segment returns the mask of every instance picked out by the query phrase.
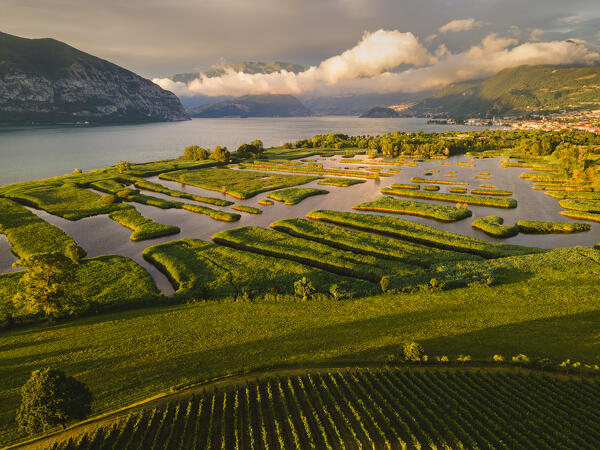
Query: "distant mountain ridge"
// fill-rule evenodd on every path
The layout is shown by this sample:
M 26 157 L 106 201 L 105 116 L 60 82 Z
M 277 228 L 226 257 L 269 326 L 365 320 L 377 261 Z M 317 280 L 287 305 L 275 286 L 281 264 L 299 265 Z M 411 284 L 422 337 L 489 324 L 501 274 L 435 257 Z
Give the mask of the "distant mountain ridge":
M 0 123 L 49 123 L 72 122 L 142 122 L 187 120 L 187 115 L 178 98 L 172 93 L 124 68 L 76 49 L 66 44 L 53 39 L 27 39 L 0 32 Z
M 375 107 L 364 113 L 359 116 L 362 118 L 383 118 L 400 117 L 399 113 L 393 109 L 388 107 Z
M 510 115 L 518 115 L 565 110 L 600 109 L 600 67 L 534 66 L 521 66 L 514 68 L 506 69 L 487 79 L 452 84 L 439 90 L 429 97 L 401 113 L 402 116 L 440 116 L 456 118 L 505 116 Z
M 299 117 L 303 117 L 312 115 L 311 111 L 307 108 L 295 97 L 291 95 L 284 95 L 269 94 L 265 95 L 248 95 L 211 104 L 188 109 L 189 115 L 193 117 Z
M 284 70 L 290 72 L 299 73 L 305 70 L 302 65 L 278 61 L 262 62 L 241 61 L 237 62 L 227 63 L 215 66 L 204 72 L 193 72 L 176 74 L 170 77 L 171 81 L 188 83 L 193 80 L 200 77 L 200 75 L 204 75 L 210 78 L 220 76 L 226 73 L 227 70 L 232 70 L 235 72 L 240 72 L 250 74 L 266 74 L 279 72 Z

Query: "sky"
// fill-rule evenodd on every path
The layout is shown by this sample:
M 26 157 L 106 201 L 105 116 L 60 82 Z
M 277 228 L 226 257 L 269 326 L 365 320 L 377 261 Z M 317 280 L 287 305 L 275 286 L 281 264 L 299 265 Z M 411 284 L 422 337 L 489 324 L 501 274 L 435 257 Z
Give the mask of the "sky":
M 185 86 L 189 94 L 221 95 L 226 90 L 248 93 L 267 89 L 294 93 L 327 91 L 337 93 L 352 91 L 372 92 L 378 84 L 385 83 L 387 90 L 405 90 L 416 83 L 418 89 L 432 88 L 471 76 L 483 76 L 512 64 L 525 63 L 530 59 L 543 63 L 569 62 L 593 64 L 600 47 L 600 4 L 596 0 L 336 0 L 103 0 L 1 0 L 0 31 L 25 37 L 52 37 L 87 52 L 114 62 L 143 76 L 158 80 L 176 73 L 202 71 L 222 62 L 279 60 L 301 64 L 309 69 L 295 78 L 239 80 L 229 76 L 219 81 L 220 87 L 197 80 L 195 90 Z M 457 75 L 465 64 L 476 69 Z M 573 39 L 570 45 L 565 45 L 565 39 Z M 169 86 L 182 91 L 183 86 Z

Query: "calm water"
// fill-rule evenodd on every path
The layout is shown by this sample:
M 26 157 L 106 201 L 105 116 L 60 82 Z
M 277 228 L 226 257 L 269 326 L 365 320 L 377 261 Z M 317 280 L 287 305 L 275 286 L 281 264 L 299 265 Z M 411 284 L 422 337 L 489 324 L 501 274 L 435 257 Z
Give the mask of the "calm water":
M 102 127 L 62 127 L 1 129 L 0 134 L 0 184 L 18 180 L 39 178 L 69 172 L 75 167 L 86 169 L 103 167 L 119 160 L 144 161 L 177 156 L 185 145 L 193 143 L 209 147 L 219 144 L 235 148 L 241 143 L 260 137 L 266 145 L 275 145 L 285 141 L 309 137 L 317 133 L 341 132 L 349 134 L 379 134 L 394 130 L 417 131 L 445 131 L 451 127 L 429 126 L 421 119 L 368 119 L 328 117 L 292 119 L 199 119 L 181 123 Z M 518 201 L 517 209 L 502 209 L 472 206 L 473 217 L 450 224 L 412 216 L 403 217 L 442 229 L 491 241 L 495 239 L 471 227 L 474 218 L 499 214 L 508 225 L 520 220 L 570 221 L 561 215 L 557 200 L 531 189 L 532 184 L 518 176 L 526 169 L 516 168 L 500 168 L 500 158 L 475 161 L 476 167 L 457 166 L 456 162 L 469 161 L 464 155 L 447 159 L 451 166 L 420 162 L 418 167 L 403 167 L 396 175 L 345 188 L 317 185 L 316 181 L 305 185 L 328 189 L 330 194 L 309 198 L 292 207 L 277 202 L 272 206 L 258 206 L 257 201 L 267 196 L 266 192 L 246 200 L 230 199 L 239 204 L 261 207 L 262 215 L 243 214 L 240 221 L 233 223 L 217 222 L 206 216 L 183 210 L 163 210 L 149 206 L 133 204 L 143 215 L 165 224 L 177 225 L 182 229 L 180 234 L 139 242 L 129 240 L 131 232 L 103 215 L 72 222 L 37 210 L 31 211 L 70 234 L 87 252 L 89 257 L 105 254 L 117 254 L 130 257 L 147 269 L 165 295 L 173 291 L 165 276 L 143 259 L 142 252 L 147 246 L 183 238 L 209 239 L 218 230 L 249 225 L 268 227 L 270 223 L 283 218 L 302 217 L 312 209 L 330 209 L 352 212 L 352 205 L 379 198 L 381 189 L 395 183 L 409 183 L 412 176 L 420 176 L 429 169 L 440 170 L 430 178 L 470 182 L 469 189 L 484 184 L 495 184 L 498 189 L 511 190 Z M 518 235 L 501 242 L 542 247 L 591 246 L 600 240 L 600 224 L 592 224 L 592 231 L 568 235 Z M 0 234 L 0 272 L 10 271 L 15 258 L 5 237 Z M 150 179 L 166 186 L 196 194 L 217 197 L 223 194 L 177 183 L 162 181 L 155 177 Z M 357 168 L 339 156 L 323 161 L 326 167 L 331 166 Z M 491 172 L 492 180 L 477 180 L 473 178 L 479 172 Z M 457 178 L 444 178 L 447 170 L 457 171 Z M 441 192 L 448 192 L 449 186 L 441 185 Z M 170 198 L 150 191 L 153 196 Z M 229 207 L 215 208 L 235 212 Z M 466 126 L 451 128 L 467 130 Z
M 293 141 L 322 133 L 338 132 L 352 135 L 367 134 L 380 134 L 393 131 L 413 131 L 482 130 L 477 127 L 427 125 L 426 120 L 413 118 L 363 119 L 352 117 L 310 117 L 306 118 L 253 118 L 195 119 L 184 122 L 112 126 L 0 127 L 0 185 L 18 181 L 37 179 L 69 173 L 75 168 L 87 170 L 105 167 L 121 160 L 140 162 L 177 157 L 186 145 L 195 144 L 211 148 L 217 145 L 224 145 L 231 149 L 255 139 L 261 139 L 266 146 L 275 146 L 287 141 Z
M 426 171 L 432 169 L 440 170 L 430 178 L 469 182 L 469 189 L 484 184 L 495 184 L 498 189 L 512 190 L 519 206 L 514 209 L 505 209 L 470 206 L 474 217 L 452 223 L 442 223 L 429 219 L 412 216 L 399 216 L 445 230 L 476 237 L 487 240 L 548 248 L 574 246 L 591 246 L 600 240 L 600 224 L 593 223 L 591 231 L 575 234 L 529 235 L 521 234 L 508 239 L 496 239 L 470 227 L 475 218 L 491 215 L 500 215 L 508 225 L 520 220 L 570 221 L 561 215 L 557 200 L 531 189 L 532 184 L 518 176 L 525 170 L 518 168 L 500 168 L 500 158 L 475 161 L 476 167 L 457 166 L 456 162 L 469 161 L 464 155 L 447 159 L 451 165 L 440 165 L 433 163 L 419 163 L 419 167 L 401 167 L 400 172 L 391 177 L 383 177 L 379 180 L 368 180 L 364 183 L 345 188 L 319 185 L 314 181 L 305 185 L 330 190 L 329 194 L 307 198 L 298 205 L 289 206 L 278 202 L 271 206 L 259 206 L 257 201 L 266 197 L 267 193 L 260 194 L 250 199 L 242 200 L 232 198 L 223 194 L 177 183 L 160 180 L 156 177 L 149 178 L 168 187 L 200 195 L 228 198 L 238 204 L 260 207 L 264 212 L 260 215 L 243 213 L 240 221 L 232 223 L 215 221 L 206 216 L 179 209 L 163 210 L 150 206 L 134 204 L 140 213 L 161 223 L 180 226 L 180 234 L 133 243 L 129 238 L 131 232 L 110 219 L 105 215 L 88 218 L 73 222 L 39 211 L 31 209 L 36 214 L 67 232 L 87 251 L 89 257 L 105 254 L 117 254 L 130 257 L 149 271 L 162 291 L 167 295 L 173 291 L 166 277 L 143 259 L 142 252 L 147 246 L 183 238 L 193 238 L 211 240 L 211 236 L 220 230 L 249 225 L 268 227 L 270 223 L 283 218 L 303 217 L 310 211 L 316 209 L 331 209 L 351 212 L 353 206 L 361 202 L 373 200 L 380 196 L 380 189 L 395 183 L 409 183 L 412 176 L 420 176 Z M 0 272 L 11 270 L 10 265 L 15 259 L 9 250 L 8 243 L 0 238 Z M 321 162 L 326 166 L 349 167 L 353 169 L 358 167 L 337 156 Z M 473 178 L 479 172 L 490 172 L 492 180 L 478 180 Z M 457 171 L 457 178 L 445 178 L 444 173 L 449 170 Z M 451 186 L 441 185 L 440 192 L 447 192 Z M 156 197 L 170 198 L 153 192 L 145 192 Z M 229 207 L 214 207 L 214 208 L 235 212 Z M 450 205 L 452 203 L 430 202 Z

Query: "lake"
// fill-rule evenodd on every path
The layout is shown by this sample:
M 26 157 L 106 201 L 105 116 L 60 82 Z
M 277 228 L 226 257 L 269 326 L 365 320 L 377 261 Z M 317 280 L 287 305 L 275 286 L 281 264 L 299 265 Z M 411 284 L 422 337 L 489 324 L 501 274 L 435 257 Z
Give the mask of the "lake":
M 352 135 L 379 134 L 395 131 L 414 131 L 441 132 L 452 130 L 480 130 L 484 128 L 453 125 L 428 125 L 426 119 L 412 118 L 386 118 L 380 119 L 349 117 L 307 117 L 303 118 L 245 118 L 195 119 L 183 122 L 130 125 L 97 126 L 73 125 L 58 126 L 0 127 L 0 185 L 20 181 L 44 178 L 72 172 L 74 168 L 89 170 L 109 166 L 121 160 L 140 162 L 177 157 L 181 155 L 184 147 L 193 144 L 211 148 L 217 145 L 227 146 L 232 151 L 240 145 L 260 138 L 266 146 L 274 146 L 285 142 L 311 137 L 316 134 L 341 133 Z

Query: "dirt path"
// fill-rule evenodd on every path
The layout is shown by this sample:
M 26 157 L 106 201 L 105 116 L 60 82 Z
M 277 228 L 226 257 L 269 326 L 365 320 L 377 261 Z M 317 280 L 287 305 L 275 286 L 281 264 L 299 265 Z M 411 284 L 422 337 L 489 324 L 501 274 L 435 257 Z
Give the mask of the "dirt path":
M 285 367 L 259 370 L 243 374 L 225 377 L 187 386 L 173 392 L 164 392 L 122 408 L 85 420 L 63 430 L 4 448 L 7 449 L 34 449 L 47 448 L 55 441 L 63 441 L 73 436 L 92 431 L 97 427 L 109 424 L 115 420 L 144 409 L 160 408 L 171 402 L 187 399 L 193 394 L 216 388 L 221 389 L 268 377 L 285 376 L 295 376 L 310 373 L 324 373 L 342 370 L 346 371 L 359 370 L 368 368 L 375 369 L 385 368 L 385 364 L 366 363 L 358 365 L 352 364 L 303 366 L 299 367 Z M 430 371 L 434 370 L 476 372 L 484 370 L 488 371 L 510 373 L 519 373 L 524 375 L 541 374 L 539 370 L 509 366 L 497 366 L 486 364 L 468 363 L 463 366 L 448 362 L 448 365 L 436 364 L 424 365 L 400 365 L 396 368 L 417 371 Z M 580 378 L 560 373 L 544 372 L 545 375 L 564 380 Z

